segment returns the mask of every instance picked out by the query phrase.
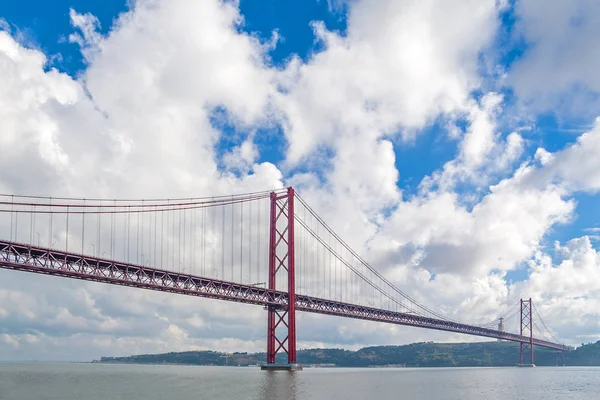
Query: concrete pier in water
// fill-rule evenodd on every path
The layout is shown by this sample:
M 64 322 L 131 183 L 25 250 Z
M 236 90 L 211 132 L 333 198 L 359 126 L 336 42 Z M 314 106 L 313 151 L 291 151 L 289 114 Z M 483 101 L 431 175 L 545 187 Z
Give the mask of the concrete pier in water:
M 299 371 L 303 370 L 303 369 L 302 365 L 296 364 L 266 364 L 261 366 L 261 370 L 276 371 Z

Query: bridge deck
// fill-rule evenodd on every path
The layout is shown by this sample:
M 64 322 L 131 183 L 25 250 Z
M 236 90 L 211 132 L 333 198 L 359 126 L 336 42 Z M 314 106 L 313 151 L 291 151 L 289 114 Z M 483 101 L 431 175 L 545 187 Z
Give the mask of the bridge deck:
M 287 293 L 258 287 L 196 276 L 83 255 L 0 240 L 0 268 L 57 276 L 188 295 L 266 306 L 287 307 L 288 301 Z M 296 310 L 336 316 L 453 332 L 525 343 L 529 342 L 529 337 L 455 322 L 324 299 L 300 294 L 296 294 Z M 534 345 L 565 351 L 570 350 L 569 346 L 534 338 Z

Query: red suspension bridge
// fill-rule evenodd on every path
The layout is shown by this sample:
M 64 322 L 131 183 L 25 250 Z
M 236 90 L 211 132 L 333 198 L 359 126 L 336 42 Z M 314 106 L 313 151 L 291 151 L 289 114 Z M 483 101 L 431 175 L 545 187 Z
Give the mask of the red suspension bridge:
M 556 340 L 539 315 L 531 299 L 522 300 L 501 317 L 484 324 L 467 324 L 452 320 L 422 304 L 400 289 L 343 241 L 292 188 L 270 191 L 205 198 L 136 200 L 132 199 L 95 199 L 0 195 L 0 268 L 259 305 L 267 309 L 267 365 L 275 366 L 276 354 L 286 353 L 289 365 L 296 365 L 296 311 L 308 312 L 466 334 L 511 341 L 520 343 L 520 364 L 534 364 L 534 345 L 565 351 L 571 349 Z M 518 322 L 513 333 L 506 329 L 510 321 Z

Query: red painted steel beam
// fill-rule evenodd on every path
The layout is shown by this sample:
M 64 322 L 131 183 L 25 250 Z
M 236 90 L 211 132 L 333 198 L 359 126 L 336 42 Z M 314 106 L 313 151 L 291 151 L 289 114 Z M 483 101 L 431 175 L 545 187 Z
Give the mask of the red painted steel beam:
M 272 291 L 276 290 L 276 276 L 277 268 L 275 264 L 277 257 L 277 247 L 276 243 L 277 227 L 277 221 L 276 194 L 271 192 L 270 197 L 270 207 L 269 230 L 269 261 L 268 284 L 268 289 Z M 276 307 L 268 306 L 267 311 L 267 363 L 271 364 L 275 363 L 276 351 L 276 343 L 277 339 L 276 334 L 276 330 L 278 323 L 276 323 L 276 316 L 280 320 Z
M 266 289 L 259 287 L 200 277 L 147 267 L 91 257 L 78 254 L 33 247 L 26 245 L 0 241 L 0 268 L 106 283 L 160 291 L 233 301 L 264 306 L 270 305 L 279 306 L 287 306 L 288 297 L 286 293 Z
M 288 260 L 287 272 L 288 284 L 288 361 L 291 365 L 296 363 L 296 319 L 295 280 L 295 258 L 294 215 L 294 190 L 291 186 L 288 190 L 287 230 L 288 238 L 287 252 Z
M 273 307 L 280 309 L 288 309 L 288 294 L 280 291 L 190 275 L 104 259 L 6 241 L 0 241 L 0 268 L 41 274 L 58 276 L 166 292 Z M 530 344 L 565 351 L 572 350 L 569 346 L 529 337 L 455 322 L 352 304 L 302 295 L 295 293 L 295 310 L 300 311 L 387 323 L 473 335 Z
M 491 329 L 416 315 L 380 309 L 305 296 L 296 294 L 296 310 L 301 311 L 340 316 L 344 317 L 390 323 L 401 325 L 459 333 L 505 340 L 523 343 L 530 343 L 531 340 L 529 336 L 523 336 Z M 533 338 L 533 344 L 538 346 L 551 348 L 566 351 L 570 351 L 572 347 L 539 339 Z
M 291 187 L 287 189 L 287 194 L 279 196 L 275 193 L 271 193 L 270 217 L 269 254 L 269 290 L 276 290 L 277 273 L 284 274 L 287 281 L 287 308 L 283 311 L 273 306 L 268 306 L 267 347 L 267 364 L 275 363 L 277 353 L 281 350 L 288 355 L 288 364 L 296 364 L 296 334 L 295 311 L 295 265 L 294 242 L 294 191 Z M 286 326 L 278 331 L 281 336 L 285 330 L 287 336 L 278 337 L 277 327 L 281 324 Z M 280 346 L 275 346 L 276 341 Z M 278 224 L 279 220 L 283 223 Z

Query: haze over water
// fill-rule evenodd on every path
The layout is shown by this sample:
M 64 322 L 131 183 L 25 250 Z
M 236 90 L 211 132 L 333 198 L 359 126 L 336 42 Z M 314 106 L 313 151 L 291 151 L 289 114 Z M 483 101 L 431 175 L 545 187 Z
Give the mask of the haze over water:
M 67 400 L 71 399 L 94 400 L 118 400 L 241 399 L 272 400 L 330 399 L 351 400 L 355 399 L 470 400 L 517 400 L 521 399 L 568 400 L 592 400 L 600 397 L 600 368 L 571 367 L 523 368 L 484 368 L 354 369 L 346 368 L 324 369 L 307 369 L 301 372 L 267 372 L 254 368 L 178 366 L 114 365 L 94 364 L 8 364 L 0 364 L 0 400 Z

